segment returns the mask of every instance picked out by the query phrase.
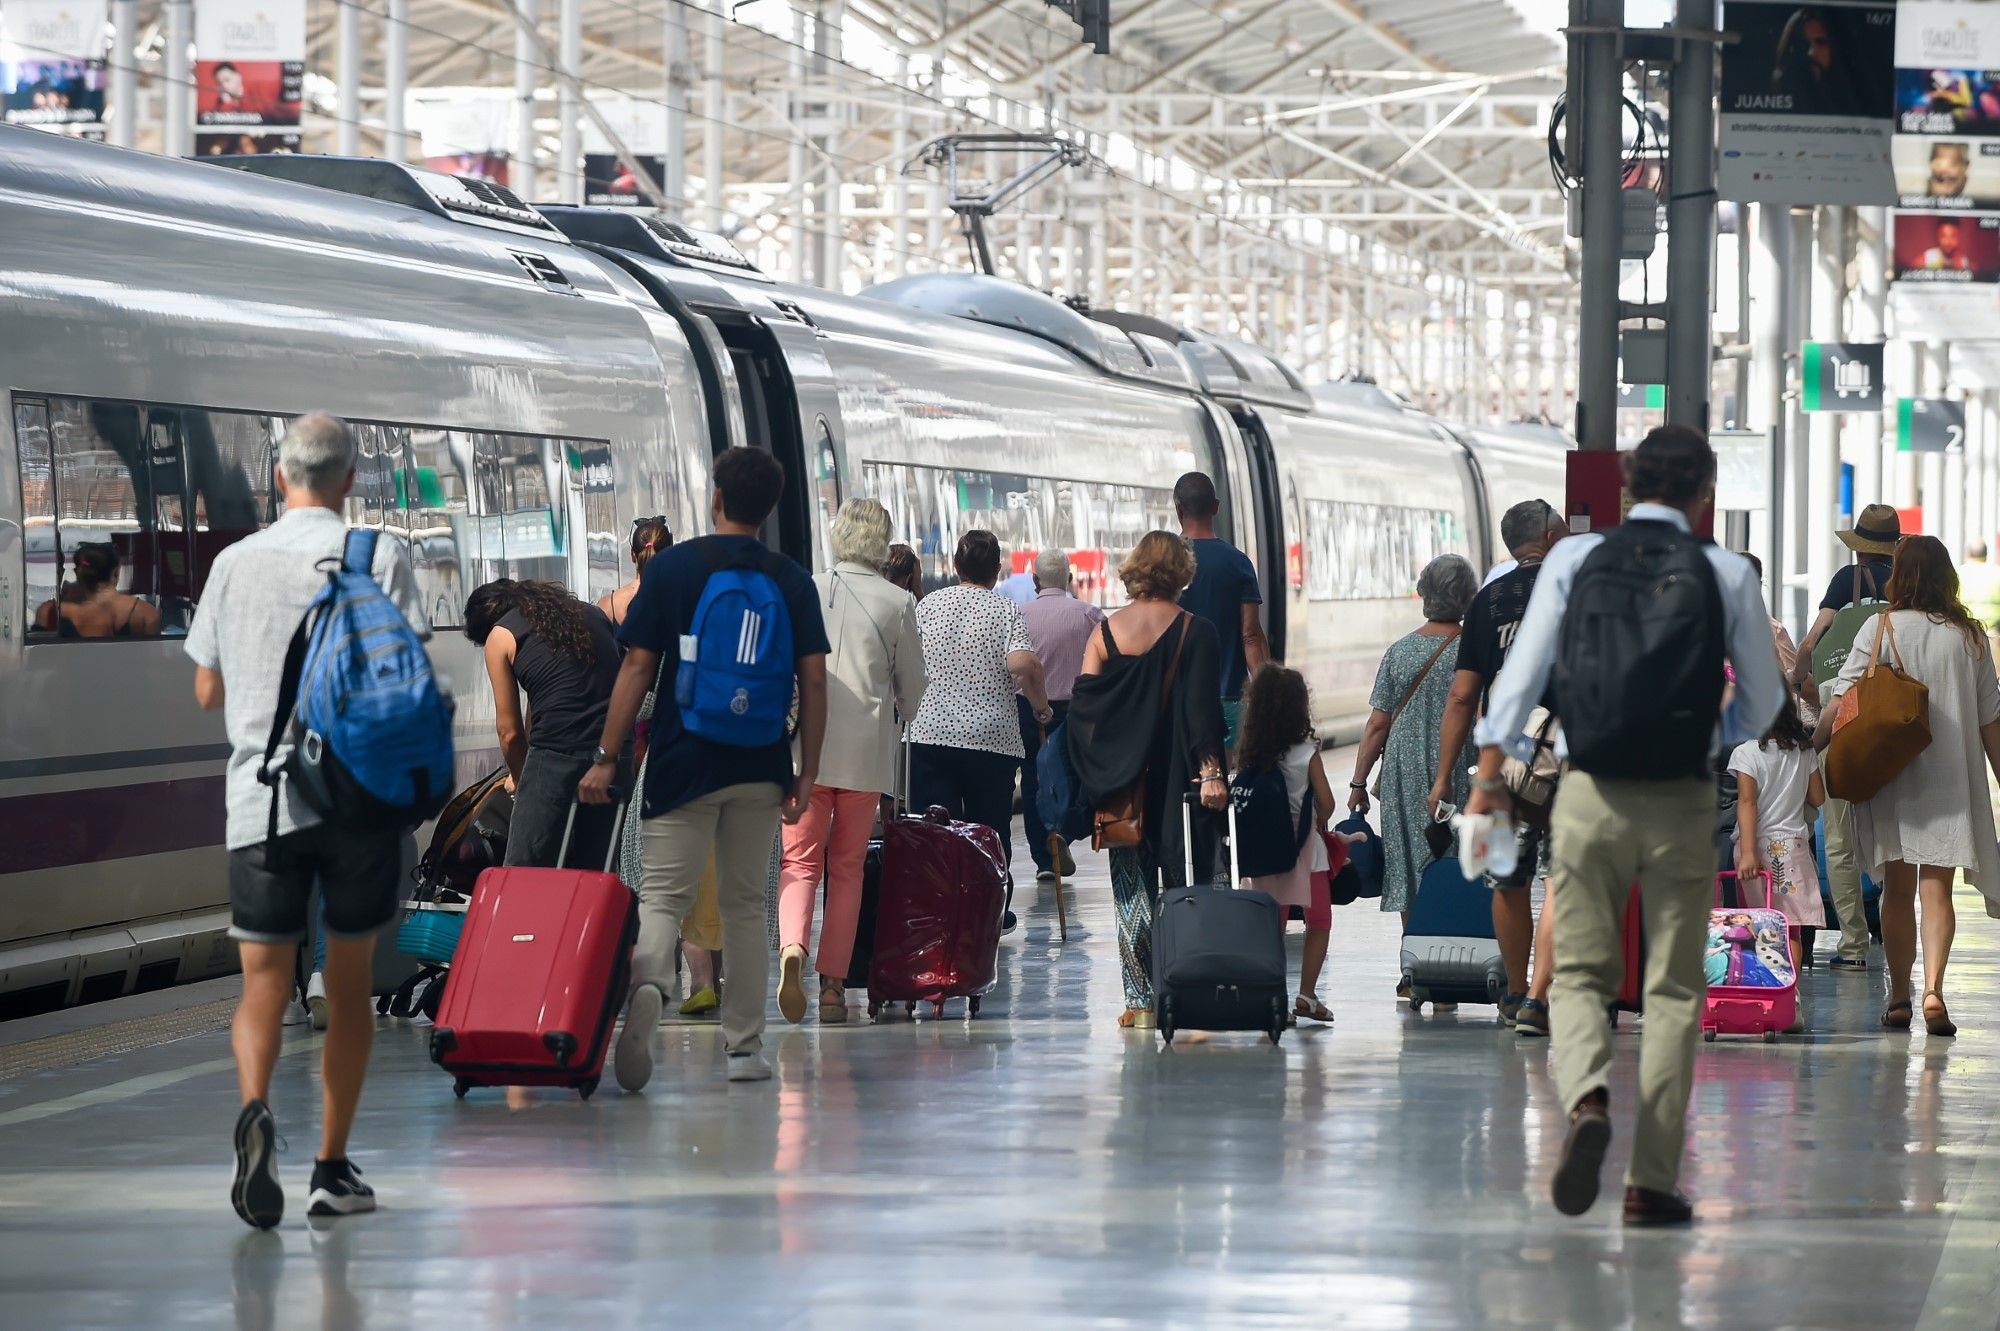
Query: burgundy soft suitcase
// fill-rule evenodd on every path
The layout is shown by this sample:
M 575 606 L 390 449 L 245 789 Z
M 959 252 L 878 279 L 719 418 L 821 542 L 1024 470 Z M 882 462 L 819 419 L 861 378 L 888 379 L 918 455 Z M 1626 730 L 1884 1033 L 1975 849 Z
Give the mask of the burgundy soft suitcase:
M 868 986 L 871 1015 L 885 1002 L 930 1002 L 940 1016 L 946 999 L 967 997 L 969 1016 L 978 1014 L 980 996 L 994 986 L 1006 891 L 1004 857 L 998 834 L 984 825 L 953 821 L 943 809 L 934 807 L 921 817 L 897 816 L 886 826 L 881 857 L 880 886 Z
M 614 828 L 605 871 L 516 867 L 488 868 L 478 877 L 431 1036 L 431 1058 L 455 1077 L 455 1093 L 462 1098 L 472 1086 L 573 1086 L 586 1100 L 598 1086 L 613 1025 L 629 984 L 631 951 L 637 935 L 637 899 L 610 868 L 622 841 Z M 573 805 L 558 860 L 566 853 L 575 815 Z

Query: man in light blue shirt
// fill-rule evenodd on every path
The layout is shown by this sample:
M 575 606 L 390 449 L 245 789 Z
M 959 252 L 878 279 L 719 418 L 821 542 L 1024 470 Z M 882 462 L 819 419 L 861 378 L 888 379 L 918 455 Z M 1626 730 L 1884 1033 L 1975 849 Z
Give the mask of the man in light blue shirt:
M 1716 459 L 1703 437 L 1685 426 L 1656 428 L 1624 461 L 1633 505 L 1621 529 L 1569 538 L 1551 549 L 1475 737 L 1481 756 L 1467 813 L 1510 812 L 1502 759 L 1533 754 L 1526 722 L 1553 676 L 1570 770 L 1560 789 L 1552 818 L 1556 977 L 1550 1003 L 1559 1088 L 1572 1117 L 1552 1189 L 1558 1210 L 1579 1215 L 1594 1202 L 1609 1137 L 1608 1074 L 1613 1049 L 1605 1013 L 1623 977 L 1623 915 L 1632 883 L 1640 883 L 1647 951 L 1638 1115 L 1623 1211 L 1628 1224 L 1686 1224 L 1693 1208 L 1677 1188 L 1693 1062 L 1705 992 L 1703 949 L 1713 888 L 1715 792 L 1709 763 L 1715 753 L 1760 736 L 1788 700 L 1756 575 L 1744 558 L 1691 538 L 1691 527 L 1713 500 Z M 1590 601 L 1591 617 L 1567 623 L 1572 599 Z M 1736 685 L 1724 701 L 1725 655 Z M 1606 678 L 1601 663 L 1619 661 L 1621 677 Z

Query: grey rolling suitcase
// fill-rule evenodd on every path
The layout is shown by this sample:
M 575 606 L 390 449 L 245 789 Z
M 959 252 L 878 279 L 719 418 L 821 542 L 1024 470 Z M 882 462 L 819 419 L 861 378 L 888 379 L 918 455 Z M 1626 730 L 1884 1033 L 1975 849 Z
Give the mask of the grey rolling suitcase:
M 1276 1045 L 1287 1024 L 1288 981 L 1281 907 L 1267 892 L 1238 889 L 1236 825 L 1233 804 L 1228 811 L 1230 880 L 1220 884 L 1193 885 L 1164 891 L 1155 914 L 1153 933 L 1153 984 L 1156 1022 L 1164 1044 L 1169 1046 L 1178 1030 L 1263 1031 Z M 1186 802 L 1182 808 L 1184 844 L 1191 856 L 1193 844 L 1191 820 Z M 1190 883 L 1196 877 L 1191 857 L 1188 868 Z

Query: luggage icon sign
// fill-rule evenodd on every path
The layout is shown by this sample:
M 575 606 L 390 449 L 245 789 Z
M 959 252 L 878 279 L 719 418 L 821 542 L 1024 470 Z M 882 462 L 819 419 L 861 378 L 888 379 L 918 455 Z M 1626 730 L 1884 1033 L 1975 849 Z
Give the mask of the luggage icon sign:
M 1805 411 L 1871 412 L 1882 411 L 1883 343 L 1807 342 L 1802 345 L 1800 388 Z
M 1834 368 L 1834 385 L 1837 396 L 1844 399 L 1851 395 L 1866 396 L 1872 391 L 1873 383 L 1869 364 L 1859 359 L 1844 359 L 1836 355 L 1830 357 Z

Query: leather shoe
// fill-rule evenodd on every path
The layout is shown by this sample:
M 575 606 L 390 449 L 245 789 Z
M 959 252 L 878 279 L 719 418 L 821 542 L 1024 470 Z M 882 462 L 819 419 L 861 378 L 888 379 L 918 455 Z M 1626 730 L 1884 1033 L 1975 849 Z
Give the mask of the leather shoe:
M 1594 1095 L 1579 1103 L 1572 1113 L 1560 1160 L 1552 1184 L 1552 1200 L 1560 1213 L 1573 1216 L 1583 1214 L 1594 1204 L 1599 1190 L 1602 1165 L 1612 1134 L 1606 1106 L 1602 1099 Z
M 1623 1219 L 1626 1224 L 1650 1226 L 1684 1225 L 1691 1222 L 1694 1215 L 1693 1204 L 1685 1195 L 1678 1192 L 1665 1193 L 1629 1185 L 1625 1193 L 1623 1208 Z

